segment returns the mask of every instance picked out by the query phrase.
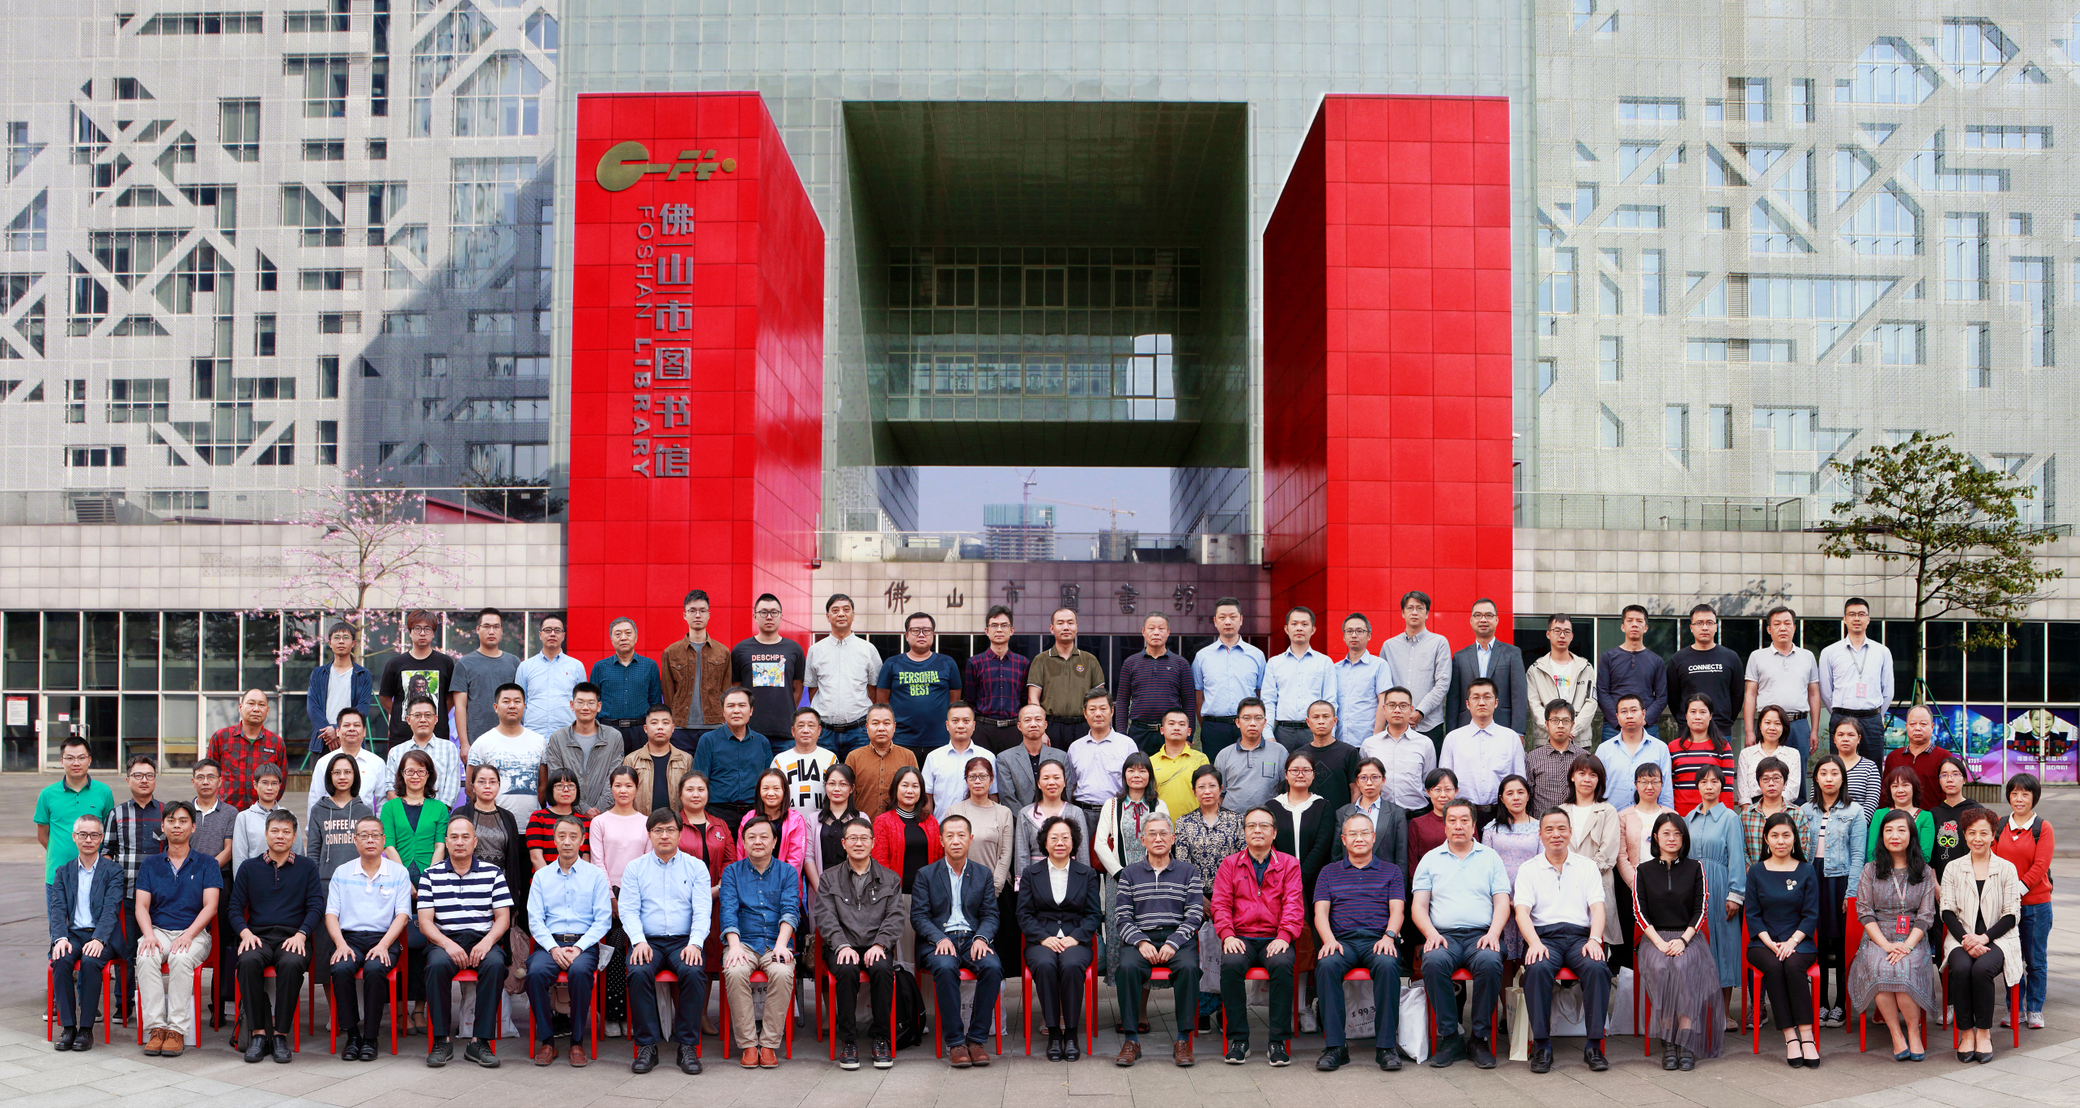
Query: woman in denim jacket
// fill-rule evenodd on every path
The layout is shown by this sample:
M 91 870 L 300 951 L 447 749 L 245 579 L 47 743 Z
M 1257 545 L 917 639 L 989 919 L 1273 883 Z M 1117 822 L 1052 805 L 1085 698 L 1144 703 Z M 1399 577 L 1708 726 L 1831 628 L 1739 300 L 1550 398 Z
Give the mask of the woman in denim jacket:
M 1799 807 L 1810 833 L 1811 861 L 1821 877 L 1820 915 L 1818 945 L 1822 987 L 1822 1011 L 1816 1014 L 1824 1027 L 1843 1024 L 1846 995 L 1845 928 L 1847 899 L 1852 898 L 1864 864 L 1870 814 L 1847 796 L 1847 769 L 1839 756 L 1828 753 L 1813 763 L 1811 800 Z

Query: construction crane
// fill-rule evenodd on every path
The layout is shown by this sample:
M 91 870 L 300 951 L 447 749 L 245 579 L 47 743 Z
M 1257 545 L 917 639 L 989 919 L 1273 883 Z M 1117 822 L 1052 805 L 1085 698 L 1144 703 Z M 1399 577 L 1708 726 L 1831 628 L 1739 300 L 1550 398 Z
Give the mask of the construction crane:
M 1045 502 L 1060 506 L 1067 506 L 1108 513 L 1112 519 L 1109 531 L 1118 532 L 1118 517 L 1122 515 L 1131 516 L 1138 515 L 1133 509 L 1121 509 L 1117 507 L 1117 498 L 1111 498 L 1110 506 L 1100 506 L 1066 501 L 1049 497 Z M 1030 519 L 1031 492 L 1037 483 L 1034 478 L 1037 470 L 1027 470 L 1022 481 L 1025 518 Z

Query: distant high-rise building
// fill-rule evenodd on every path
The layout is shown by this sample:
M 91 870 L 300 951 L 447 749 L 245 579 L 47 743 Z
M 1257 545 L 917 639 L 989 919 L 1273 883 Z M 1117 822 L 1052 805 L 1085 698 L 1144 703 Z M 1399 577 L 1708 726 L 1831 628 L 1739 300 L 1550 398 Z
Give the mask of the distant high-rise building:
M 985 527 L 988 539 L 989 557 L 993 560 L 1054 560 L 1056 552 L 1055 511 L 1053 504 L 991 504 L 984 507 Z

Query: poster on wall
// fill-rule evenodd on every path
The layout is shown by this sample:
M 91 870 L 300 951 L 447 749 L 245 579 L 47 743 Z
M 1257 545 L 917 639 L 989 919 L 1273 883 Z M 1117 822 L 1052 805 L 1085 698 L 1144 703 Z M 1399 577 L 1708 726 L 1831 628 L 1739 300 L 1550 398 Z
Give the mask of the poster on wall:
M 2004 781 L 2018 772 L 2034 773 L 2044 784 L 2072 784 L 2080 781 L 2080 712 L 2073 709 L 1990 704 L 1984 705 L 1936 706 L 1936 745 L 1958 754 L 1966 763 L 1973 781 Z M 1906 746 L 1903 712 L 1889 717 L 1886 734 L 1888 750 Z

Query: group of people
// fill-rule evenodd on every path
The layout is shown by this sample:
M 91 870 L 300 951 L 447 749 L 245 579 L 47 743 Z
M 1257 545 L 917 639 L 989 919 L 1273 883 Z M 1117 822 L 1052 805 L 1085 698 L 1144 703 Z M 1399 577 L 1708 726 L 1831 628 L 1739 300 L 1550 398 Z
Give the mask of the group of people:
M 1971 1059 L 1990 1060 L 1995 982 L 2023 983 L 2021 1020 L 2041 1027 L 2053 839 L 2030 774 L 2009 781 L 2004 819 L 1964 799 L 1965 767 L 1936 746 L 1930 709 L 1909 709 L 1906 746 L 1876 759 L 1859 701 L 1880 664 L 1863 655 L 1833 690 L 1832 753 L 1808 759 L 1801 746 L 1814 709 L 1783 706 L 1773 662 L 1749 659 L 1743 705 L 1755 742 L 1734 754 L 1727 664 L 1679 658 L 1664 676 L 1683 692 L 1672 743 L 1657 737 L 1665 678 L 1637 654 L 1645 611 L 1626 610 L 1626 643 L 1598 669 L 1568 654 L 1572 624 L 1554 616 L 1550 652 L 1531 667 L 1495 636 L 1495 604 L 1474 605 L 1475 643 L 1453 655 L 1427 627 L 1428 597 L 1404 597 L 1405 628 L 1374 657 L 1364 616 L 1344 620 L 1348 657 L 1333 664 L 1310 648 L 1313 612 L 1287 612 L 1288 649 L 1270 660 L 1240 638 L 1241 604 L 1225 597 L 1213 609 L 1220 638 L 1187 663 L 1170 651 L 1160 615 L 1114 685 L 1075 640 L 1075 612 L 1054 613 L 1055 648 L 1032 661 L 1008 652 L 1011 612 L 988 613 L 990 647 L 961 669 L 936 651 L 930 615 L 905 620 L 906 653 L 885 661 L 852 630 L 849 597 L 825 605 L 833 633 L 803 654 L 776 645 L 780 602 L 759 597 L 745 683 L 706 630 L 709 600 L 686 598 L 688 634 L 655 663 L 634 655 L 635 625 L 616 620 L 613 656 L 585 672 L 560 651 L 561 623 L 543 621 L 544 653 L 493 685 L 406 670 L 387 754 L 371 751 L 363 697 L 379 686 L 352 668 L 353 628 L 331 632 L 340 703 L 328 703 L 302 817 L 283 800 L 285 753 L 257 689 L 193 767 L 197 801 L 157 801 L 153 759 L 133 757 L 120 806 L 73 739 L 35 814 L 46 841 L 57 1050 L 89 1050 L 105 967 L 133 967 L 147 1054 L 179 1055 L 193 1035 L 190 980 L 221 943 L 219 983 L 235 975 L 245 1059 L 285 1062 L 304 975 L 329 980 L 346 1060 L 372 1060 L 393 986 L 432 1035 L 427 1063 L 497 1066 L 506 995 L 526 994 L 533 1063 L 584 1066 L 596 1017 L 625 1029 L 639 1074 L 655 1069 L 668 1036 L 681 1071 L 696 1074 L 710 976 L 717 976 L 742 1067 L 775 1067 L 800 977 L 829 981 L 840 1067 L 860 1067 L 858 1001 L 867 992 L 870 1062 L 892 1066 L 897 973 L 931 976 L 942 1051 L 954 1068 L 984 1067 L 1006 977 L 1030 977 L 1051 1060 L 1081 1057 L 1089 991 L 1102 976 L 1118 996 L 1121 1067 L 1140 1060 L 1151 988 L 1167 980 L 1177 1007 L 1170 1060 L 1185 1067 L 1218 1016 L 1225 1063 L 1251 1057 L 1247 981 L 1267 979 L 1270 1065 L 1290 1065 L 1299 993 L 1313 994 L 1327 1071 L 1349 1064 L 1345 981 L 1372 982 L 1375 1064 L 1397 1071 L 1400 980 L 1421 976 L 1437 1030 L 1430 1064 L 1493 1066 L 1497 997 L 1520 971 L 1534 1072 L 1552 1069 L 1552 997 L 1565 982 L 1582 990 L 1585 1065 L 1607 1069 L 1602 1043 L 1614 974 L 1629 967 L 1643 983 L 1668 1070 L 1718 1055 L 1745 967 L 1753 968 L 1794 1067 L 1820 1064 L 1812 1029 L 1876 1007 L 1902 1060 L 1918 1058 L 1939 964 Z M 448 1009 L 461 975 L 478 982 L 467 1027 Z M 1816 960 L 1833 986 L 1817 1012 L 1803 983 Z M 1701 604 L 1690 622 L 1705 655 L 1717 616 Z M 1852 600 L 1844 621 L 1860 641 L 1869 606 Z M 485 610 L 479 638 L 495 652 L 500 616 Z M 1600 711 L 1608 721 L 1602 743 L 1576 744 Z M 674 986 L 672 1026 L 662 1026 L 658 985 Z M 442 737 L 450 716 L 472 742 Z

